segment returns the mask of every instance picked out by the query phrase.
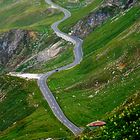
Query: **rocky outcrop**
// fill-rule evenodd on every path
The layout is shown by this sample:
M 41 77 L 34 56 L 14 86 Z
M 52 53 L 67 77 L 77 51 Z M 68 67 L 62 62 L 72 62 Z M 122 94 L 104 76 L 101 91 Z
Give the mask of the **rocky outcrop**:
M 104 3 L 104 4 L 112 6 L 112 5 L 117 6 L 121 8 L 127 9 L 129 7 L 136 1 L 134 0 L 106 0 Z
M 4 33 L 1 33 L 0 36 L 0 67 L 3 67 L 7 69 L 11 69 L 15 67 L 18 63 L 24 59 L 27 54 L 29 46 L 28 46 L 30 41 L 32 38 L 30 34 L 32 34 L 28 31 L 22 30 L 17 29 L 19 30 L 12 30 L 8 32 Z
M 54 34 L 53 36 L 49 38 L 45 32 L 44 34 L 31 31 L 18 29 L 16 30 L 11 30 L 7 32 L 3 33 L 0 34 L 0 73 L 3 71 L 9 72 L 9 71 L 21 70 L 19 71 L 24 70 L 29 67 L 29 68 L 39 63 L 42 63 L 56 57 L 57 55 L 63 51 L 64 51 L 63 47 L 59 47 L 63 44 L 63 41 L 58 42 L 58 36 L 57 38 Z M 58 43 L 53 44 L 53 41 Z M 23 65 L 27 65 L 27 67 L 26 67 Z M 24 67 L 21 69 L 22 65 Z
M 86 37 L 89 33 L 93 31 L 93 29 L 94 29 L 108 19 L 111 15 L 109 12 L 104 11 L 104 9 L 102 9 L 98 11 L 90 14 L 86 17 L 78 22 L 72 29 L 72 35 L 76 36 L 80 36 L 78 37 L 82 38 Z
M 87 16 L 76 23 L 76 25 L 71 28 L 71 33 L 69 33 L 75 36 L 79 36 L 77 37 L 83 38 L 85 37 L 91 32 L 98 26 L 105 22 L 108 18 L 115 16 L 119 11 L 122 11 L 128 8 L 133 5 L 134 1 L 135 0 L 106 0 L 97 11 L 91 13 Z
M 11 57 L 15 54 L 18 48 L 18 47 L 21 43 L 22 42 L 24 44 L 26 44 L 27 40 L 27 31 L 19 30 L 10 30 L 12 31 L 2 34 L 1 33 L 0 40 L 0 63 L 4 65 L 8 62 Z

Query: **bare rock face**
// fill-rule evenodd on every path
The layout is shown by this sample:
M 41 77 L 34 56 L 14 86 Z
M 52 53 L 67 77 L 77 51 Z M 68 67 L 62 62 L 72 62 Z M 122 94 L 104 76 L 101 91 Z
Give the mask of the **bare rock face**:
M 105 22 L 108 18 L 115 16 L 119 11 L 122 11 L 129 8 L 130 6 L 134 4 L 134 0 L 105 0 L 101 7 L 96 11 L 91 13 L 87 16 L 76 23 L 76 25 L 71 28 L 71 34 L 75 36 L 77 36 L 81 38 L 84 38 L 85 37 L 91 32 L 98 26 Z
M 7 65 L 14 56 L 16 54 L 18 55 L 26 46 L 27 48 L 27 44 L 29 43 L 27 43 L 29 39 L 28 31 L 20 30 L 11 30 L 11 31 L 1 34 L 0 35 L 0 65 L 4 66 L 8 66 Z
M 52 59 L 52 58 L 55 58 L 62 51 L 62 48 L 60 47 L 59 46 L 62 44 L 62 42 L 59 42 L 55 44 L 52 46 L 52 42 L 50 40 L 48 41 L 46 32 L 44 35 L 43 33 L 39 33 L 34 31 L 29 31 L 29 30 L 21 30 L 21 29 L 17 29 L 17 30 L 10 30 L 10 31 L 3 33 L 0 34 L 0 75 L 2 72 L 10 72 L 10 71 L 14 71 L 18 69 L 19 71 L 22 70 L 26 69 L 26 67 L 31 67 L 31 66 L 41 62 L 43 62 Z M 25 63 L 25 65 L 27 64 L 28 66 L 25 66 L 25 68 L 23 67 Z M 19 70 L 19 68 L 21 68 L 22 67 L 22 69 Z M 56 38 L 53 38 L 53 39 L 56 39 Z M 50 45 L 51 47 L 49 47 Z
M 136 0 L 106 0 L 105 3 L 107 5 L 112 5 L 120 7 L 126 9 L 132 5 L 135 1 Z
M 93 31 L 93 29 L 100 25 L 105 21 L 111 16 L 110 13 L 107 12 L 102 10 L 100 10 L 96 12 L 90 14 L 82 20 L 79 21 L 72 29 L 72 35 L 79 36 L 81 38 L 82 38 L 86 37 L 89 33 Z

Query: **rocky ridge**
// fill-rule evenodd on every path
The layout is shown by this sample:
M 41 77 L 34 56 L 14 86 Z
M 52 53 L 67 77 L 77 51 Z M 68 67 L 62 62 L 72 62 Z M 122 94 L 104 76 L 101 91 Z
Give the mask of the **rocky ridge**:
M 123 0 L 125 1 L 119 0 L 108 0 L 104 1 L 100 8 L 94 12 L 92 12 L 87 16 L 76 23 L 75 26 L 73 26 L 70 30 L 70 34 L 74 35 L 75 36 L 79 36 L 77 37 L 83 38 L 85 37 L 95 29 L 96 27 L 101 25 L 102 24 L 108 19 L 114 16 L 121 11 L 123 11 L 127 9 L 135 3 L 135 1 L 133 0 Z
M 0 65 L 4 67 L 4 66 L 8 66 L 8 62 L 9 64 L 13 57 L 14 60 L 14 57 L 15 53 L 17 55 L 21 55 L 20 58 L 21 59 L 25 58 L 23 57 L 25 56 L 20 54 L 23 52 L 23 51 L 28 49 L 28 46 L 27 45 L 30 39 L 29 35 L 27 31 L 21 30 L 17 29 L 19 30 L 12 30 L 8 32 L 0 34 Z M 17 62 L 13 65 L 16 65 L 18 62 L 18 60 L 16 60 Z

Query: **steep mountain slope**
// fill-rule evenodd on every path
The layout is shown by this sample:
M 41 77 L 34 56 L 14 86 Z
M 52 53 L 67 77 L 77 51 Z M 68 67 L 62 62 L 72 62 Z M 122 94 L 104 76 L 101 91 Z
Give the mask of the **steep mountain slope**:
M 51 25 L 55 20 L 61 18 L 62 16 L 58 10 L 50 8 L 49 5 L 46 4 L 44 0 L 38 0 L 40 1 L 34 0 L 29 1 L 27 0 L 22 0 L 18 1 L 12 0 L 2 0 L 0 4 L 1 8 L 0 9 L 0 30 L 3 31 L 4 31 L 15 28 L 23 28 L 30 29 L 41 30 L 47 28 L 47 25 Z
M 55 95 L 59 98 L 59 102 L 62 107 L 65 106 L 64 110 L 67 115 L 72 120 L 81 126 L 84 126 L 90 122 L 99 119 L 104 119 L 107 113 L 111 111 L 116 107 L 120 105 L 126 98 L 140 90 L 139 63 L 140 63 L 139 52 L 139 42 L 140 32 L 139 25 L 140 9 L 139 5 L 137 5 L 124 12 L 119 14 L 117 17 L 110 20 L 103 25 L 97 29 L 90 35 L 86 39 L 83 46 L 84 52 L 84 59 L 80 65 L 73 69 L 58 73 L 52 76 L 48 81 L 50 87 Z
M 6 33 L 1 34 L 0 43 L 0 61 L 1 67 L 9 69 L 8 68 L 8 67 L 12 69 L 12 67 L 14 68 L 18 63 L 19 65 L 19 62 L 23 60 L 26 56 L 29 50 L 33 49 L 31 48 L 29 48 L 28 45 L 31 44 L 31 39 L 33 43 L 33 41 L 30 36 L 30 32 L 22 30 L 12 30 Z M 16 57 L 17 54 L 18 57 Z M 15 56 L 15 59 L 14 57 Z
M 82 8 L 87 6 L 88 5 L 94 1 L 92 0 L 54 0 L 52 1 L 70 10 L 71 11 L 78 10 L 82 9 Z
M 3 0 L 2 2 L 1 0 L 0 17 L 0 69 L 0 73 L 5 72 L 12 71 L 16 69 L 22 71 L 27 67 L 31 67 L 35 62 L 35 57 L 40 57 L 40 54 L 37 54 L 41 51 L 44 51 L 53 45 L 56 42 L 60 39 L 53 34 L 51 29 L 50 26 L 54 21 L 59 19 L 64 15 L 57 10 L 58 9 L 53 9 L 46 4 L 44 0 L 40 0 L 38 1 L 34 0 L 30 1 L 25 0 L 17 1 L 11 1 Z M 27 63 L 25 68 L 22 64 L 24 63 L 29 61 L 27 60 L 31 60 L 31 64 Z M 51 57 L 49 56 L 45 59 L 48 60 L 55 57 Z M 54 56 L 56 57 L 60 52 L 59 50 L 58 53 Z M 44 59 L 40 60 L 42 62 L 45 58 Z M 61 49 L 59 45 L 59 49 Z M 61 51 L 62 52 L 65 50 Z
M 58 41 L 59 39 L 57 36 L 51 33 L 45 32 L 39 32 L 30 30 L 14 29 L 16 30 L 11 30 L 7 32 L 3 33 L 0 34 L 0 55 L 1 53 L 0 60 L 0 64 L 1 72 L 7 72 L 15 70 L 20 71 L 18 70 L 22 71 L 27 67 L 31 66 L 37 63 L 46 61 L 55 57 L 60 53 L 64 51 L 60 45 L 65 43 L 64 41 L 60 41 L 63 42 L 59 45 L 56 45 L 56 47 L 53 47 L 53 43 Z M 49 50 L 51 55 L 47 54 L 46 50 Z M 44 52 L 44 54 L 40 53 L 43 52 Z
M 140 122 L 139 118 L 140 106 L 140 102 L 139 100 L 140 94 L 139 92 L 131 96 L 126 100 L 121 105 L 114 109 L 111 113 L 107 114 L 106 118 L 106 122 L 107 122 L 106 126 L 100 127 L 102 128 L 95 129 L 91 132 L 89 128 L 86 129 L 84 134 L 79 138 L 82 139 L 98 139 L 102 140 L 107 139 L 117 139 L 115 140 L 122 139 L 139 139 L 139 128 Z
M 78 27 L 82 29 L 81 34 L 86 30 L 88 18 L 98 16 L 98 11 L 100 7 L 107 4 L 118 6 L 120 10 L 110 11 L 114 13 L 107 18 L 97 26 L 86 34 L 86 39 L 83 35 L 84 41 L 83 47 L 84 55 L 83 61 L 76 67 L 66 71 L 59 72 L 51 76 L 47 82 L 64 112 L 68 117 L 71 120 L 80 127 L 85 128 L 87 124 L 98 119 L 105 120 L 107 123 L 106 127 L 99 129 L 91 130 L 87 129 L 78 139 L 117 139 L 126 138 L 139 139 L 137 128 L 139 125 L 139 102 L 140 80 L 140 39 L 140 5 L 137 1 L 131 8 L 132 1 L 123 0 L 106 0 L 104 4 L 102 0 L 94 1 L 89 1 L 88 6 L 74 7 L 68 7 L 74 5 L 74 3 L 60 0 L 56 2 L 68 8 L 72 11 L 72 17 L 60 25 L 60 28 L 67 32 L 72 31 Z M 12 30 L 2 34 L 2 42 L 3 45 L 3 38 L 9 38 L 5 35 L 9 35 L 11 40 L 10 32 L 20 32 L 22 35 L 22 39 L 18 38 L 20 43 L 16 47 L 16 53 L 21 52 L 30 45 L 31 45 L 30 51 L 27 51 L 20 56 L 26 57 L 25 62 L 18 67 L 12 66 L 18 71 L 39 72 L 45 72 L 56 67 L 59 67 L 73 61 L 72 47 L 68 50 L 66 46 L 73 46 L 72 45 L 56 37 L 49 28 L 46 29 L 46 25 L 49 25 L 60 18 L 63 14 L 56 15 L 58 11 L 53 9 L 48 17 L 44 13 L 42 18 L 40 14 L 39 15 L 35 12 L 47 10 L 43 0 L 40 0 L 40 6 L 34 6 L 39 3 L 34 0 L 29 4 L 28 1 L 6 1 L 4 0 L 2 4 L 2 14 L 0 14 L 0 18 L 4 20 L 0 24 L 1 31 L 6 31 L 13 28 L 20 28 L 20 30 Z M 61 124 L 56 120 L 42 96 L 35 82 L 2 75 L 0 78 L 0 110 L 2 110 L 0 115 L 1 125 L 0 139 L 4 140 L 15 139 L 23 140 L 30 139 L 45 139 L 49 137 L 61 139 L 75 139 L 69 131 Z M 46 63 L 46 62 L 41 61 L 33 67 L 29 67 L 37 61 L 36 57 L 32 60 L 31 58 L 34 53 L 45 52 L 46 45 L 50 46 L 61 41 L 64 48 L 61 54 Z M 16 65 L 18 65 L 19 61 L 23 57 L 15 56 L 15 52 L 12 59 L 5 54 L 6 62 L 11 67 L 12 63 L 17 61 Z M 14 11 L 21 8 L 25 9 L 21 15 Z M 118 125 L 121 121 L 126 129 L 120 129 Z M 38 45 L 38 40 L 46 33 L 41 42 L 42 46 Z M 129 118 L 126 122 L 131 124 L 129 130 L 124 118 Z M 133 117 L 132 121 L 136 121 L 137 125 L 134 126 L 131 122 L 131 117 Z M 11 14 L 16 17 L 10 22 L 6 23 L 11 20 Z M 37 35 L 37 40 L 34 40 L 34 35 Z M 79 30 L 73 34 L 78 35 Z M 129 132 L 134 134 L 126 136 Z M 85 24 L 79 24 L 79 20 Z M 32 46 L 39 46 L 39 48 L 35 48 Z M 5 52 L 0 50 L 2 55 Z M 24 6 L 30 4 L 26 8 Z M 8 40 L 7 44 L 11 44 Z M 31 31 L 32 28 L 36 31 Z M 14 8 L 13 12 L 10 11 Z M 36 15 L 35 20 L 33 17 Z M 78 2 L 84 2 L 84 0 Z M 29 22 L 25 22 L 27 19 Z
M 45 138 L 50 137 L 67 137 L 71 135 L 69 131 L 67 132 L 66 128 L 56 120 L 56 119 L 51 112 L 46 102 L 42 97 L 36 83 L 36 81 L 28 81 L 14 77 L 2 76 L 0 78 L 0 109 L 0 140 L 5 140 L 16 139 L 20 140 Z M 55 130 L 54 128 L 55 125 Z
M 28 81 L 21 79 L 6 76 L 4 73 L 18 69 L 20 71 L 25 68 L 18 68 L 18 66 L 26 61 L 30 60 L 34 55 L 40 58 L 39 62 L 50 59 L 49 56 L 42 58 L 42 52 L 44 51 L 44 55 L 47 54 L 44 50 L 51 50 L 51 46 L 60 40 L 57 36 L 52 33 L 50 26 L 54 21 L 59 19 L 63 16 L 58 10 L 50 8 L 46 4 L 44 0 L 36 1 L 37 0 L 27 1 L 18 1 L 12 0 L 10 1 L 4 0 L 0 2 L 0 51 L 0 73 L 4 72 L 3 75 L 0 75 L 0 111 L 1 109 L 0 118 L 0 139 L 34 139 L 52 137 L 68 137 L 72 134 L 61 124 L 57 120 L 52 114 L 47 104 L 44 100 L 37 86 L 36 81 Z M 66 46 L 65 48 L 57 46 L 59 48 L 54 49 L 52 52 L 59 49 L 58 53 L 67 53 Z M 66 44 L 62 39 L 60 44 Z M 71 53 L 72 56 L 72 51 L 73 50 L 69 49 Z M 55 57 L 58 55 L 55 51 Z M 49 63 L 50 67 L 54 65 Z M 52 57 L 54 59 L 54 53 Z M 33 61 L 37 61 L 36 59 Z

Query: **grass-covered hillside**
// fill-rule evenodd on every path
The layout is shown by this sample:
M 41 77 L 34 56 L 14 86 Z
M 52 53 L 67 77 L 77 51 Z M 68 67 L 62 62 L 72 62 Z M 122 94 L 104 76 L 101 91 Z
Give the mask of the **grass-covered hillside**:
M 0 140 L 20 139 L 21 140 L 38 139 L 52 137 L 59 138 L 64 137 L 68 137 L 72 135 L 53 115 L 49 108 L 40 91 L 38 88 L 36 81 L 28 81 L 21 79 L 4 75 L 0 75 L 0 136 Z M 46 4 L 44 0 L 30 0 L 32 1 L 22 0 L 19 1 L 15 0 L 2 0 L 0 3 L 0 27 L 1 43 L 6 42 L 10 44 L 12 49 L 10 42 L 17 42 L 17 33 L 19 38 L 21 38 L 19 32 L 24 32 L 25 36 L 18 42 L 17 49 L 15 49 L 13 55 L 3 54 L 3 60 L 1 56 L 0 58 L 2 61 L 8 59 L 10 61 L 4 61 L 6 63 L 2 64 L 0 62 L 0 73 L 15 69 L 17 64 L 22 64 L 22 62 L 43 50 L 47 48 L 51 45 L 60 40 L 52 32 L 50 25 L 57 20 L 59 20 L 64 15 L 56 9 L 52 9 Z M 62 51 L 62 57 L 67 57 L 69 51 L 71 55 L 69 61 L 73 58 L 72 53 L 72 46 L 67 52 L 66 47 Z M 48 63 L 49 67 L 54 67 L 53 63 Z M 55 60 L 59 62 L 63 59 L 61 57 Z M 20 66 L 18 69 L 20 71 L 25 67 Z M 4 53 L 8 52 L 7 47 Z
M 72 11 L 79 10 L 91 3 L 94 1 L 92 0 L 54 0 L 52 1 Z
M 73 45 L 68 43 L 64 42 L 65 43 L 61 45 L 61 49 L 62 49 L 60 53 L 55 57 L 54 58 L 47 61 L 48 62 L 39 63 L 30 68 L 27 67 L 30 65 L 29 63 L 33 64 L 32 63 L 32 59 L 31 61 L 27 61 L 29 62 L 22 65 L 19 66 L 21 67 L 18 67 L 16 71 L 18 72 L 19 70 L 19 72 L 24 69 L 25 69 L 24 72 L 33 73 L 44 73 L 54 69 L 68 64 L 72 62 L 73 62 L 74 58 L 73 51 Z
M 43 140 L 49 138 L 60 139 L 64 140 L 65 139 L 80 139 L 84 140 L 95 139 L 114 139 L 116 140 L 123 139 L 127 140 L 140 139 L 139 135 L 140 117 L 139 103 L 140 83 L 140 5 L 138 0 L 133 6 L 127 9 L 120 10 L 114 18 L 110 17 L 85 38 L 82 46 L 84 55 L 81 63 L 75 67 L 68 70 L 55 73 L 46 81 L 59 104 L 67 117 L 78 126 L 85 129 L 81 135 L 81 136 L 75 138 L 71 132 L 56 119 L 42 95 L 39 89 L 36 81 L 11 77 L 4 74 L 0 76 L 0 140 Z M 63 14 L 56 9 L 52 9 L 46 4 L 44 0 L 0 0 L 0 40 L 3 36 L 3 33 L 7 35 L 11 29 L 19 29 L 25 32 L 25 36 L 20 42 L 13 54 L 14 54 L 4 66 L 0 62 L 0 73 L 10 66 L 12 66 L 12 70 L 19 72 L 44 73 L 57 67 L 65 65 L 73 61 L 73 45 L 57 37 L 51 30 L 50 25 L 54 22 L 62 18 Z M 79 0 L 77 5 L 72 2 L 72 0 L 52 0 L 63 6 L 69 8 L 72 14 L 72 16 L 64 22 L 60 24 L 59 28 L 67 32 L 80 20 L 88 17 L 90 13 L 96 11 L 103 4 L 103 0 L 90 1 L 86 0 Z M 61 48 L 59 53 L 47 62 L 42 55 L 46 56 L 47 52 L 53 45 L 58 43 L 59 45 L 55 49 Z M 87 128 L 86 125 L 97 120 L 102 120 L 106 122 L 106 126 L 97 129 Z M 14 37 L 15 36 L 10 36 L 10 42 Z M 126 0 L 117 0 L 122 2 L 126 2 Z M 87 5 L 82 4 L 88 1 Z M 43 61 L 38 61 L 39 57 Z M 4 41 L 8 44 L 9 40 Z
M 72 25 L 73 27 L 75 23 L 81 19 L 86 16 L 91 12 L 94 11 L 100 7 L 98 6 L 102 6 L 101 5 L 103 1 L 104 0 L 96 0 L 98 1 L 94 1 L 90 4 L 85 7 L 81 8 L 80 11 L 80 13 L 78 9 L 73 11 L 72 10 L 72 14 L 71 18 L 67 19 L 67 20 L 59 25 L 59 28 L 64 31 L 66 31 L 64 32 L 68 31 L 68 30 Z
M 27 0 L 19 0 L 21 1 L 13 0 L 3 0 L 1 1 L 0 2 L 0 47 L 1 45 L 0 53 L 1 57 L 0 58 L 0 73 L 10 71 L 16 70 L 17 68 L 17 71 L 22 71 L 27 68 L 25 67 L 30 67 L 35 64 L 37 63 L 32 58 L 37 55 L 40 51 L 44 51 L 44 49 L 48 48 L 59 40 L 59 38 L 54 35 L 51 29 L 50 25 L 63 17 L 63 13 L 60 13 L 60 11 L 56 9 L 52 9 L 44 0 L 38 0 L 40 1 L 34 0 L 29 1 Z M 29 63 L 28 60 L 32 60 Z
M 138 92 L 137 92 L 124 101 L 121 105 L 114 109 L 111 113 L 107 114 L 106 118 L 105 119 L 107 123 L 107 125 L 97 129 L 95 129 L 91 132 L 89 128 L 85 128 L 87 129 L 83 132 L 86 134 L 84 134 L 79 138 L 82 139 L 86 140 L 91 139 L 99 140 L 110 139 L 116 139 L 114 140 L 125 139 L 130 140 L 139 139 L 139 130 L 140 120 L 139 116 L 140 110 L 140 93 Z
M 140 19 L 140 9 L 139 5 L 137 5 L 123 13 L 121 13 L 114 18 L 110 20 L 103 25 L 97 29 L 85 39 L 83 47 L 84 53 L 84 59 L 79 66 L 69 70 L 57 73 L 50 77 L 48 81 L 49 85 L 53 92 L 59 99 L 59 103 L 61 107 L 65 106 L 64 110 L 67 116 L 72 120 L 79 126 L 84 126 L 89 123 L 96 120 L 100 119 L 104 119 L 107 113 L 111 111 L 122 103 L 123 103 L 125 99 L 134 94 L 140 90 L 140 76 L 139 78 L 140 70 L 139 71 L 140 63 L 140 50 L 139 46 L 140 30 L 139 26 L 140 24 L 139 17 Z
M 46 101 L 43 98 L 35 81 L 28 81 L 21 79 L 13 77 L 5 76 L 1 76 L 0 79 L 0 110 L 0 140 L 10 140 L 14 139 L 19 140 L 27 140 L 52 137 L 58 138 L 63 137 L 69 137 L 71 134 L 62 124 L 61 125 L 53 115 L 48 106 Z
M 63 16 L 56 8 L 55 10 L 50 8 L 49 5 L 46 4 L 44 0 L 29 0 L 31 1 L 25 0 L 19 0 L 21 1 L 13 0 L 2 0 L 0 3 L 0 31 L 4 31 L 15 28 L 21 28 L 28 29 L 41 30 L 44 28 L 48 28 L 46 27 L 52 24 L 52 23 L 58 19 L 59 19 Z

